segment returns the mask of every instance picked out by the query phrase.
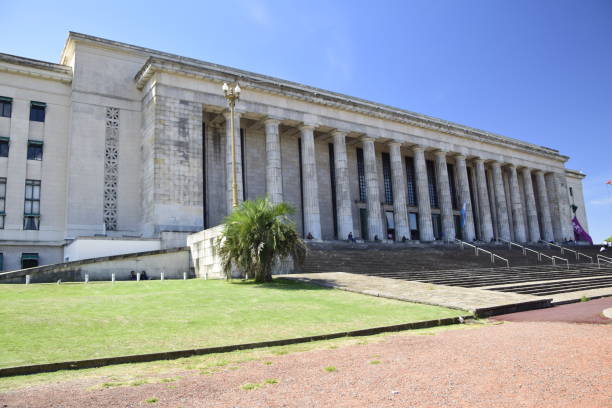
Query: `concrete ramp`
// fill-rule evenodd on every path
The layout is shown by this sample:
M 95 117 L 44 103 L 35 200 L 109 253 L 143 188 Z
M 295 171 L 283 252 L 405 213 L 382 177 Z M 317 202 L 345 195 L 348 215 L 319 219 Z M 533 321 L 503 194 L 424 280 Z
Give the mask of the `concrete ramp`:
M 295 274 L 283 276 L 288 279 L 296 279 L 323 286 L 374 296 L 459 309 L 470 311 L 477 317 L 486 317 L 495 315 L 542 308 L 551 306 L 551 298 L 547 298 L 523 294 L 499 292 L 475 288 L 469 288 L 425 283 L 341 272 L 327 272 L 329 273 Z
M 140 272 L 145 271 L 150 279 L 159 279 L 163 271 L 165 279 L 183 279 L 183 273 L 187 273 L 189 277 L 193 277 L 189 248 L 177 248 L 102 257 L 42 266 L 0 273 L 0 283 L 24 283 L 26 275 L 30 276 L 30 283 L 45 283 L 56 282 L 60 279 L 64 282 L 83 282 L 87 273 L 89 281 L 109 281 L 114 272 L 116 280 L 130 280 L 130 271 Z

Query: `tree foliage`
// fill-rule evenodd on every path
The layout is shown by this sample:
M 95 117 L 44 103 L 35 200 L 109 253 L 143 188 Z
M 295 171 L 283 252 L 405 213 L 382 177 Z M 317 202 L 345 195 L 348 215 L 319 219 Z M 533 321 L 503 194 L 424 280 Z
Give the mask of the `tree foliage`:
M 287 203 L 273 204 L 267 197 L 249 201 L 245 201 L 229 215 L 225 219 L 225 228 L 216 243 L 217 252 L 221 259 L 222 268 L 229 280 L 234 266 L 248 278 L 254 278 L 256 282 L 267 282 L 272 280 L 272 267 L 276 261 L 290 256 L 296 264 L 301 264 L 306 254 L 306 246 L 298 235 L 294 224 L 289 217 L 295 210 Z

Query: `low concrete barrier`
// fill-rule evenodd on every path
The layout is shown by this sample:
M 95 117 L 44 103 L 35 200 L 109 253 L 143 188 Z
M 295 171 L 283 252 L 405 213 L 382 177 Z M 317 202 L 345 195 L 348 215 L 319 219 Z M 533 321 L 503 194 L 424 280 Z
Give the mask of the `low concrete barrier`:
M 473 318 L 470 314 L 465 316 L 409 323 L 327 334 L 296 338 L 214 347 L 145 354 L 72 361 L 12 367 L 0 368 L 0 377 L 35 374 L 55 371 L 93 368 L 112 365 L 147 362 L 162 360 L 168 360 L 189 357 L 199 355 L 222 353 L 241 350 L 280 346 L 346 337 L 368 336 L 383 333 L 428 328 L 455 324 Z
M 165 279 L 183 279 L 183 273 L 187 273 L 188 277 L 194 277 L 191 265 L 189 248 L 177 248 L 102 257 L 42 266 L 0 273 L 0 283 L 24 283 L 26 274 L 30 276 L 30 283 L 45 283 L 56 282 L 60 279 L 64 282 L 83 282 L 87 273 L 90 281 L 110 281 L 114 272 L 116 280 L 129 280 L 131 271 L 138 273 L 144 270 L 150 279 L 159 279 L 163 271 Z

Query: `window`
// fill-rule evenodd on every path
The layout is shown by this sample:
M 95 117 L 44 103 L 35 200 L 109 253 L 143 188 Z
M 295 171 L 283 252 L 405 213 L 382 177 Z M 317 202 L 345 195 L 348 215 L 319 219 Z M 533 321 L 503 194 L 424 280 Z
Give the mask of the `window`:
M 44 122 L 45 120 L 45 116 L 46 104 L 41 102 L 32 101 L 31 103 L 30 110 L 30 121 Z
M 366 193 L 365 172 L 364 163 L 364 156 L 363 149 L 357 147 L 357 168 L 358 172 L 359 194 L 359 201 L 365 202 L 367 198 Z
M 27 158 L 27 160 L 42 160 L 43 150 L 43 142 L 41 141 L 28 141 Z
M 411 240 L 419 240 L 420 234 L 419 235 L 418 220 L 418 214 L 413 212 L 408 213 L 409 217 L 410 237 Z
M 0 253 L 0 271 L 3 271 L 3 253 Z
M 390 155 L 387 153 L 382 153 L 383 178 L 384 184 L 385 200 L 385 204 L 389 205 L 393 204 L 393 198 L 392 179 L 391 170 Z
M 21 261 L 21 265 L 22 269 L 37 267 L 39 263 L 38 257 L 38 253 L 22 253 Z
M 9 149 L 9 138 L 4 137 L 0 137 L 0 157 L 8 157 Z
M 6 190 L 6 178 L 0 178 L 0 229 L 4 229 L 5 219 L 5 212 Z
M 414 161 L 412 157 L 407 157 L 406 160 L 407 187 L 407 202 L 408 206 L 412 207 L 416 207 L 417 205 L 416 184 L 414 168 Z
M 449 181 L 449 187 L 451 196 L 452 208 L 455 209 L 459 209 L 456 189 L 455 180 L 454 165 L 449 163 L 447 165 L 447 169 Z
M 443 238 L 442 235 L 442 230 L 441 215 L 439 214 L 432 214 L 432 225 L 433 229 L 434 237 L 436 240 L 440 240 Z
M 332 210 L 334 233 L 334 237 L 338 238 L 337 213 L 337 206 L 336 189 L 335 166 L 335 159 L 334 144 L 329 142 L 328 147 L 329 160 L 330 174 L 331 194 L 332 202 Z M 341 238 L 344 239 L 344 237 Z
M 426 160 L 426 165 L 428 184 L 429 196 L 430 200 L 430 204 L 432 208 L 439 208 L 439 204 L 437 191 L 436 186 L 435 173 L 434 162 L 430 160 Z
M 39 180 L 26 180 L 25 197 L 24 220 L 24 230 L 39 230 L 40 212 L 40 192 L 41 184 Z
M 573 191 L 572 187 L 569 187 L 569 192 L 571 197 L 573 197 Z
M 11 117 L 12 107 L 12 98 L 4 97 L 0 97 L 0 117 Z

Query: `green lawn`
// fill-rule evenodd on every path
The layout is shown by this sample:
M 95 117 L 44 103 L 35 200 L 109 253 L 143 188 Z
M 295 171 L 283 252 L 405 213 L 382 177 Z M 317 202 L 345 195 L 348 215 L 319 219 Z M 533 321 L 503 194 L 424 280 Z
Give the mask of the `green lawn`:
M 464 312 L 444 308 L 384 299 L 317 287 L 301 283 L 280 279 L 271 284 L 229 283 L 225 281 L 179 280 L 77 284 L 0 285 L 0 367 L 131 354 L 146 353 L 279 339 L 320 334 L 455 316 Z

